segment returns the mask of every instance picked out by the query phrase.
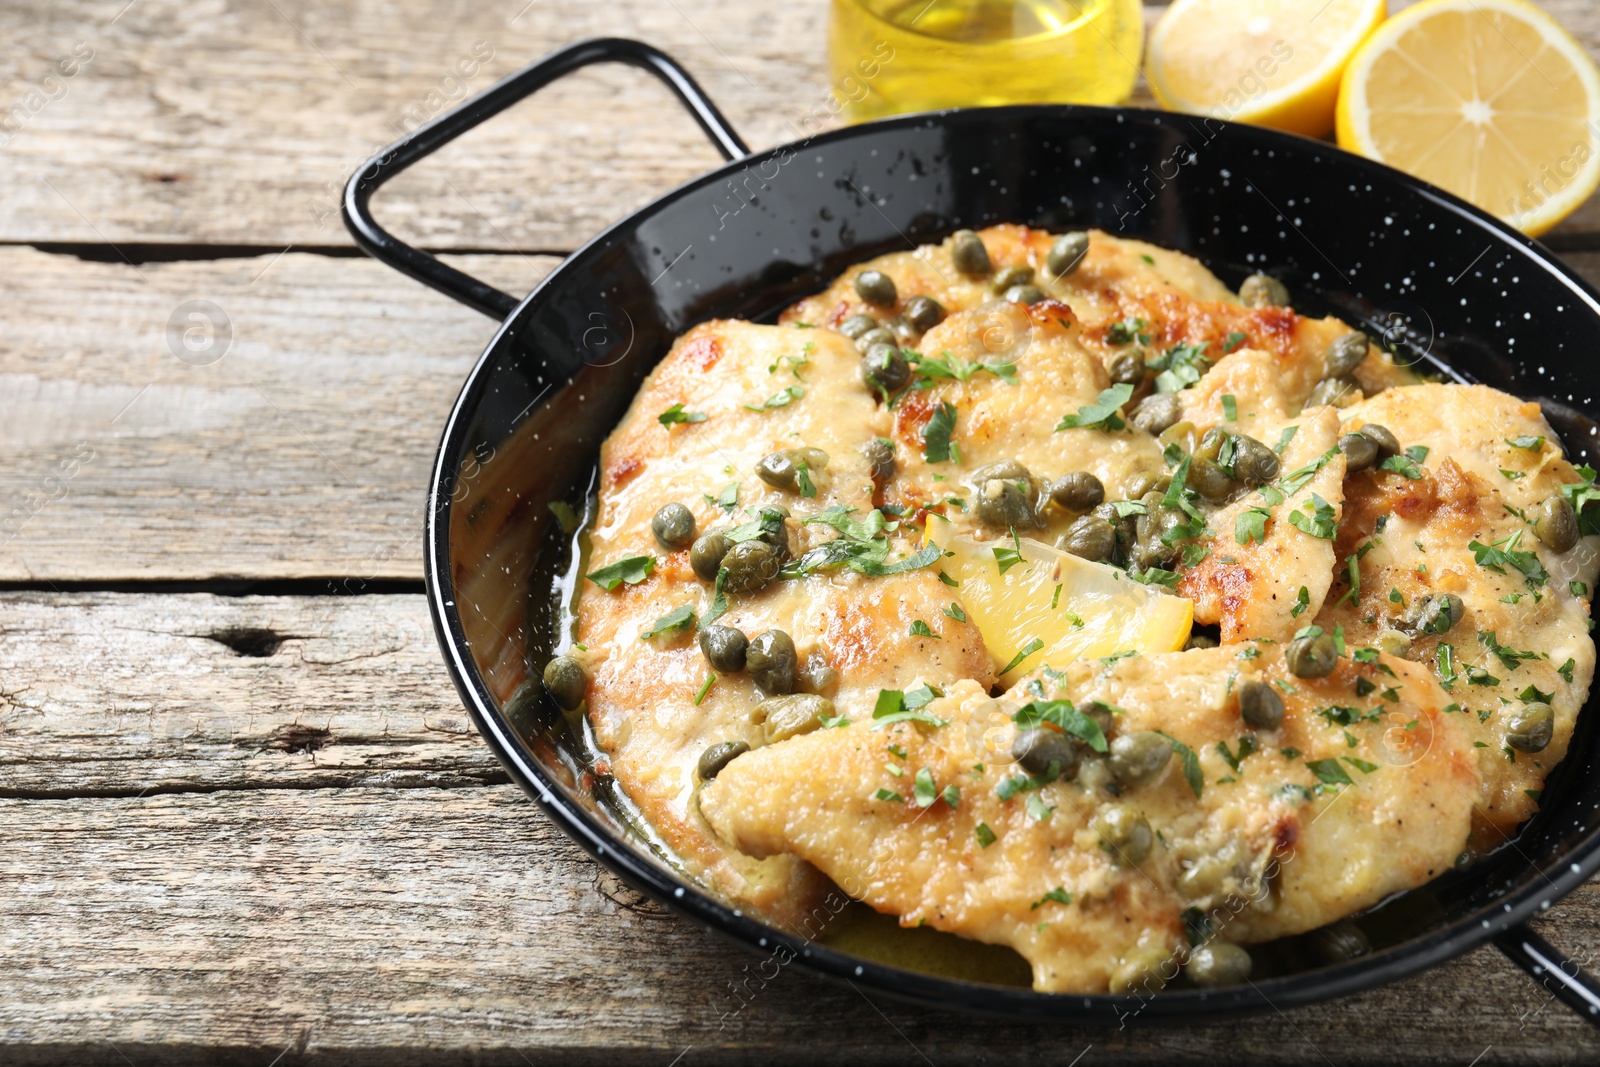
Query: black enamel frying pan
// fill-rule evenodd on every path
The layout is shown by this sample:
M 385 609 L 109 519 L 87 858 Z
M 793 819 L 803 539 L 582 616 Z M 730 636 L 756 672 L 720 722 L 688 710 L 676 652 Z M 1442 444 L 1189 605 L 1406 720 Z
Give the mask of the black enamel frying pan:
M 1162 993 L 1141 1004 L 1134 996 L 1069 996 L 941 978 L 884 965 L 780 933 L 714 898 L 664 865 L 626 827 L 607 778 L 595 776 L 551 709 L 514 693 L 554 644 L 563 537 L 546 505 L 590 492 L 599 446 L 675 336 L 708 317 L 767 319 L 862 259 L 942 238 L 955 229 L 1012 221 L 1055 230 L 1095 226 L 1194 254 L 1231 286 L 1258 268 L 1284 279 L 1304 312 L 1340 315 L 1432 372 L 1539 400 L 1573 460 L 1600 466 L 1600 392 L 1593 360 L 1600 351 L 1600 297 L 1543 247 L 1455 197 L 1395 171 L 1315 142 L 1267 130 L 1147 110 L 1052 106 L 960 110 L 877 121 L 752 154 L 693 80 L 667 56 L 637 41 L 598 38 L 553 52 L 369 160 L 347 185 L 343 217 L 359 245 L 381 261 L 502 323 L 467 380 L 445 426 L 431 482 L 425 560 L 429 601 L 447 664 L 469 711 L 508 771 L 562 829 L 607 866 L 655 898 L 766 954 L 783 944 L 810 967 L 934 1006 L 1079 1022 L 1105 1022 L 1138 1007 L 1140 1018 L 1199 1018 L 1323 1000 L 1401 978 L 1492 940 L 1555 996 L 1600 1023 L 1600 985 L 1525 925 L 1600 868 L 1600 713 L 1582 715 L 1568 757 L 1546 784 L 1539 813 L 1513 842 L 1479 863 L 1379 909 L 1371 955 L 1333 966 L 1294 965 L 1235 989 Z M 390 177 L 560 76 L 598 61 L 643 67 L 669 85 L 730 163 L 671 192 L 598 234 L 520 301 L 400 241 L 373 221 L 368 199 Z

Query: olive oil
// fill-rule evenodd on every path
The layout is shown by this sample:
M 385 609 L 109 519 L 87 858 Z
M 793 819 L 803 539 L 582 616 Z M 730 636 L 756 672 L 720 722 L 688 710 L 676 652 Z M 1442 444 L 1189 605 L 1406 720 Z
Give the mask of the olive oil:
M 905 112 L 963 106 L 989 106 L 1019 103 L 1120 103 L 1130 95 L 1138 75 L 1143 39 L 1142 4 L 1137 0 L 833 0 L 829 38 L 831 87 L 852 122 Z

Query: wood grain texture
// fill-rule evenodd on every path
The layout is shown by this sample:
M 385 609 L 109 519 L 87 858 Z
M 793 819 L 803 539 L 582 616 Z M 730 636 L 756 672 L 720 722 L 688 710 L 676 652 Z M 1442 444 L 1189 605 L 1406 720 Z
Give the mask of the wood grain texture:
M 0 240 L 241 244 L 271 247 L 348 243 L 335 212 L 340 187 L 359 164 L 409 126 L 569 40 L 602 34 L 640 37 L 669 51 L 692 71 L 754 148 L 764 148 L 833 125 L 823 53 L 827 0 L 723 5 L 710 0 L 498 0 L 494 3 L 276 0 L 269 4 L 186 4 L 178 0 L 141 0 L 111 23 L 118 5 L 95 0 L 26 0 L 0 8 L 0 38 L 15 43 L 0 60 L 0 101 L 40 101 L 0 151 L 7 196 Z M 379 216 L 414 241 L 443 249 L 570 250 L 615 220 L 720 160 L 664 89 L 642 72 L 597 67 L 562 81 L 400 177 L 378 196 Z M 1544 5 L 1595 54 L 1600 54 L 1600 11 L 1587 0 L 1549 0 Z M 78 41 L 94 52 L 56 98 L 29 96 Z M 1600 239 L 1600 204 L 1592 201 L 1556 233 L 1560 241 Z M 1132 103 L 1152 102 L 1142 87 Z
M 8 288 L 0 333 L 0 391 L 7 416 L 0 420 L 0 580 L 185 578 L 221 576 L 419 578 L 427 475 L 441 427 L 465 375 L 494 330 L 494 323 L 369 260 L 294 253 L 178 263 L 107 264 L 13 247 L 0 249 L 0 272 Z M 232 341 L 219 361 L 202 367 L 180 361 L 168 347 L 168 322 L 183 302 L 199 299 L 218 305 L 231 321 Z M 550 257 L 470 256 L 450 260 L 514 291 L 523 293 L 555 263 Z
M 666 1063 L 689 1047 L 684 1063 L 816 1063 L 819 1020 L 827 1020 L 829 1045 L 864 1063 L 1037 1063 L 1042 1051 L 1063 1063 L 1092 1045 L 1091 1063 L 1179 1062 L 1225 1054 L 1228 1062 L 1387 1063 L 1445 1057 L 1485 1064 L 1593 1062 L 1600 1037 L 1487 948 L 1412 980 L 1333 1004 L 1191 1028 L 1019 1026 L 924 1011 L 762 961 L 644 899 L 580 852 L 513 786 L 496 784 L 493 763 L 460 712 L 436 655 L 420 595 L 331 598 L 11 594 L 0 598 L 0 781 L 41 785 L 60 799 L 0 796 L 0 1055 L 7 1065 L 243 1062 L 374 1064 Z M 1538 923 L 1553 942 L 1589 954 L 1600 937 L 1600 885 L 1588 885 Z M 285 640 L 271 656 L 240 656 L 207 634 L 265 630 Z M 316 751 L 290 751 L 308 726 L 330 731 Z
M 7 1064 L 80 1063 L 269 1062 L 363 1064 L 667 1063 L 691 1046 L 686 1063 L 816 1064 L 823 1022 L 828 1046 L 861 1063 L 1006 1063 L 1066 1062 L 1091 1045 L 1090 1063 L 1189 1062 L 1387 1064 L 1401 1061 L 1570 1064 L 1600 1057 L 1600 1037 L 1487 947 L 1409 981 L 1332 1004 L 1196 1027 L 1018 1025 L 932 1012 L 819 980 L 791 964 L 781 970 L 643 899 L 580 853 L 512 786 L 452 790 L 260 791 L 68 801 L 0 801 L 7 847 L 0 851 L 0 920 L 7 946 L 0 958 L 0 1032 Z M 1540 923 L 1557 943 L 1594 945 L 1600 890 L 1590 885 Z
M 447 677 L 422 596 L 262 597 L 11 594 L 0 597 L 0 797 L 54 797 L 225 789 L 456 786 L 508 780 L 497 761 L 478 739 Z

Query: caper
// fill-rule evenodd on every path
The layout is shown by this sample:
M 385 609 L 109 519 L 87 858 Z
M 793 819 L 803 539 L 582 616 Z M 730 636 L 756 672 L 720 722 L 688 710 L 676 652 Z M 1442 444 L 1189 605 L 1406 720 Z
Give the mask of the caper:
M 1188 901 L 1198 901 L 1217 897 L 1237 885 L 1238 875 L 1236 859 L 1230 854 L 1209 853 L 1194 858 L 1178 877 L 1177 888 L 1182 898 Z
M 1215 460 L 1219 457 L 1223 445 L 1231 435 L 1219 427 L 1214 427 L 1206 431 L 1191 451 L 1194 457 Z M 1168 430 L 1174 430 L 1185 423 L 1179 423 Z
M 1541 702 L 1531 702 L 1524 705 L 1510 716 L 1507 722 L 1506 744 L 1517 750 L 1530 753 L 1542 751 L 1548 746 L 1553 736 L 1554 719 L 1552 706 Z
M 788 694 L 793 690 L 798 656 L 792 638 L 782 630 L 770 630 L 759 635 L 749 643 L 746 656 L 746 668 L 753 681 L 767 694 L 778 695 Z
M 1357 431 L 1378 447 L 1379 457 L 1384 457 L 1398 454 L 1401 450 L 1399 442 L 1393 433 L 1381 425 L 1372 423 L 1366 423 Z
M 1371 950 L 1371 943 L 1364 931 L 1349 920 L 1341 920 L 1312 932 L 1309 936 L 1310 946 L 1315 954 L 1325 962 L 1332 963 L 1344 962 L 1367 955 Z
M 1046 299 L 1046 295 L 1042 290 L 1031 284 L 1011 286 L 1004 291 L 1003 299 L 1009 302 L 1030 305 L 1040 303 Z
M 976 498 L 976 514 L 980 521 L 987 525 L 1003 529 L 1032 526 L 1034 521 L 1034 508 L 1030 500 L 1026 482 L 1008 478 L 992 478 L 977 485 Z
M 990 259 L 982 240 L 976 232 L 964 229 L 956 231 L 952 236 L 952 261 L 957 270 L 964 274 L 972 276 L 980 276 L 988 274 L 992 269 Z
M 548 662 L 543 671 L 543 681 L 546 690 L 561 708 L 568 711 L 577 709 L 584 701 L 588 682 L 587 673 L 575 658 L 563 655 L 554 658 Z
M 1155 992 L 1163 988 L 1169 975 L 1163 973 L 1169 964 L 1172 955 L 1167 951 L 1153 945 L 1132 950 L 1112 972 L 1109 981 L 1110 992 L 1114 994 Z
M 1133 541 L 1130 554 L 1133 562 L 1141 568 L 1162 566 L 1176 559 L 1180 548 L 1166 541 L 1165 535 L 1189 520 L 1179 509 L 1163 507 L 1161 493 L 1153 491 L 1143 496 L 1146 512 L 1135 517 Z
M 855 338 L 857 350 L 865 354 L 875 346 L 881 344 L 887 344 L 893 346 L 897 345 L 897 337 L 891 330 L 881 325 L 877 325 Z
M 1359 331 L 1353 331 L 1343 335 L 1332 342 L 1324 352 L 1325 377 L 1341 377 L 1351 374 L 1365 359 L 1368 353 L 1368 337 Z
M 692 512 L 682 503 L 672 502 L 661 507 L 655 514 L 652 520 L 652 531 L 658 542 L 667 549 L 680 549 L 691 545 L 695 539 L 695 519 Z
M 911 374 L 910 366 L 898 347 L 892 344 L 874 344 L 863 357 L 860 364 L 860 372 L 863 380 L 872 391 L 882 396 L 897 392 L 909 382 Z
M 1553 494 L 1542 501 L 1537 510 L 1534 525 L 1534 531 L 1539 540 L 1556 553 L 1565 553 L 1576 545 L 1580 535 L 1576 512 L 1571 504 L 1559 494 Z
M 1003 268 L 995 274 L 991 282 L 992 290 L 997 293 L 1002 293 L 1015 286 L 1030 284 L 1034 278 L 1034 271 L 1031 267 L 1024 265 L 1014 265 Z
M 1295 676 L 1301 678 L 1320 678 L 1331 674 L 1337 663 L 1337 650 L 1333 637 L 1320 629 L 1317 633 L 1295 638 L 1288 646 L 1285 653 L 1289 671 Z
M 701 536 L 693 543 L 690 553 L 690 564 L 696 575 L 706 582 L 714 581 L 721 566 L 733 543 L 723 533 L 714 531 Z
M 1099 701 L 1093 701 L 1083 705 L 1079 709 L 1089 718 L 1094 721 L 1104 736 L 1110 736 L 1114 724 L 1113 713 L 1107 705 Z
M 1282 699 L 1269 683 L 1254 679 L 1247 679 L 1240 683 L 1238 690 L 1238 703 L 1241 716 L 1245 723 L 1257 729 L 1276 729 L 1282 722 L 1285 710 Z
M 1375 637 L 1375 645 L 1381 652 L 1397 658 L 1404 658 L 1409 655 L 1413 642 L 1411 637 L 1402 631 L 1390 628 L 1380 631 Z
M 1214 988 L 1240 984 L 1250 976 L 1253 961 L 1247 950 L 1237 945 L 1219 941 L 1212 941 L 1193 948 L 1183 971 L 1193 985 L 1203 988 Z
M 917 328 L 903 315 L 896 315 L 884 324 L 895 336 L 897 343 L 903 346 L 909 346 L 919 337 L 922 331 Z
M 1235 435 L 1234 440 L 1234 456 L 1233 467 L 1235 478 L 1254 489 L 1275 479 L 1280 471 L 1280 461 L 1278 455 L 1261 441 L 1247 435 Z
M 701 629 L 698 636 L 698 644 L 710 666 L 719 673 L 727 674 L 740 672 L 745 669 L 748 640 L 743 632 L 734 627 L 711 625 Z
M 1451 593 L 1427 595 L 1414 602 L 1408 620 L 1413 628 L 1424 634 L 1445 634 L 1461 621 L 1465 610 L 1463 601 L 1458 595 Z
M 888 275 L 876 270 L 866 270 L 857 275 L 854 281 L 854 288 L 859 297 L 869 304 L 885 307 L 894 305 L 897 299 L 897 290 L 894 282 Z
M 1331 405 L 1337 407 L 1345 407 L 1361 399 L 1362 395 L 1358 383 L 1353 379 L 1345 377 L 1324 378 L 1314 386 L 1303 405 L 1306 409 L 1323 405 Z
M 1112 383 L 1138 385 L 1143 382 L 1146 372 L 1144 353 L 1135 349 L 1119 353 L 1112 361 L 1107 369 Z
M 810 732 L 822 726 L 822 717 L 836 717 L 836 708 L 831 700 L 815 694 L 801 693 L 770 697 L 757 705 L 751 712 L 751 722 L 763 729 L 764 741 L 774 743 Z
M 1151 434 L 1159 434 L 1179 421 L 1181 414 L 1181 403 L 1176 393 L 1156 393 L 1148 396 L 1141 401 L 1131 414 L 1130 421 L 1135 428 Z
M 734 759 L 750 750 L 750 745 L 743 741 L 725 741 L 710 746 L 700 755 L 696 768 L 699 778 L 703 781 L 711 781 Z
M 1277 279 L 1263 273 L 1255 273 L 1246 278 L 1240 287 L 1239 294 L 1241 301 L 1245 306 L 1253 308 L 1276 307 L 1287 307 L 1290 302 L 1290 295 L 1285 285 Z
M 1072 273 L 1080 265 L 1088 250 L 1090 241 L 1088 233 L 1081 231 L 1074 231 L 1062 235 L 1054 241 L 1047 256 L 1046 265 L 1050 273 L 1059 277 Z
M 798 479 L 803 459 L 796 450 L 786 449 L 766 455 L 757 463 L 756 472 L 762 481 L 774 488 L 795 492 L 798 488 Z
M 819 693 L 836 684 L 839 679 L 839 672 L 829 664 L 825 655 L 818 651 L 813 651 L 797 667 L 796 681 L 797 687 L 806 692 Z
M 1135 809 L 1125 804 L 1110 804 L 1092 822 L 1092 827 L 1098 834 L 1103 848 L 1110 852 L 1118 866 L 1134 866 L 1144 860 L 1150 852 L 1154 838 L 1148 820 Z
M 1197 649 L 1211 649 L 1220 647 L 1220 642 L 1217 638 L 1203 633 L 1193 632 L 1182 647 L 1185 651 Z
M 778 555 L 771 545 L 758 538 L 740 542 L 732 546 L 723 558 L 722 565 L 727 571 L 725 589 L 735 592 L 752 592 L 761 589 L 776 577 L 782 565 Z
M 1069 780 L 1076 775 L 1080 760 L 1080 753 L 1077 745 L 1061 731 L 1049 728 L 1036 728 L 1020 732 L 1013 741 L 1010 751 L 1014 759 L 1030 774 L 1045 776 L 1054 772 L 1058 777 Z
M 1191 462 L 1186 484 L 1201 494 L 1205 499 L 1214 503 L 1225 501 L 1238 488 L 1238 484 L 1216 461 L 1202 457 L 1196 457 Z
M 1181 419 L 1157 434 L 1157 439 L 1164 451 L 1170 447 L 1176 447 L 1185 453 L 1196 454 L 1200 449 L 1199 431 L 1193 422 L 1187 419 Z M 1215 456 L 1215 449 L 1211 454 Z
M 863 444 L 860 450 L 867 462 L 872 481 L 880 486 L 886 484 L 894 478 L 897 468 L 895 453 L 891 443 L 881 438 L 873 438 Z
M 1086 471 L 1076 471 L 1065 475 L 1055 481 L 1050 488 L 1050 498 L 1058 505 L 1070 511 L 1083 512 L 1089 511 L 1104 501 L 1105 495 L 1104 485 L 1093 473 Z
M 1355 432 L 1345 434 L 1339 437 L 1337 443 L 1338 450 L 1345 455 L 1347 472 L 1369 468 L 1377 462 L 1379 453 L 1378 445 L 1363 433 Z
M 920 295 L 910 299 L 907 303 L 904 312 L 904 319 L 920 332 L 925 332 L 940 324 L 947 315 L 945 308 L 937 301 L 925 295 Z
M 1138 500 L 1152 492 L 1164 492 L 1170 485 L 1170 476 L 1155 473 L 1148 471 L 1139 471 L 1130 476 L 1125 488 L 1128 500 Z
M 1087 560 L 1102 561 L 1110 559 L 1115 551 L 1117 539 L 1116 527 L 1099 515 L 1091 514 L 1078 517 L 1058 540 L 1056 548 Z
M 856 340 L 869 331 L 879 327 L 878 320 L 869 314 L 859 313 L 848 317 L 839 326 L 839 331 L 852 340 Z
M 1114 777 L 1121 786 L 1134 787 L 1148 783 L 1162 771 L 1169 761 L 1173 750 L 1171 742 L 1163 735 L 1154 731 L 1142 731 L 1117 736 L 1109 743 L 1109 766 Z

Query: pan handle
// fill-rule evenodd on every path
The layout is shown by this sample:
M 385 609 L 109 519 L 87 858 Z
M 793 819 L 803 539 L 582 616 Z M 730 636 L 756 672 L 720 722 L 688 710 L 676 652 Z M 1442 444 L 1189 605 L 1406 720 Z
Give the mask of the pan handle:
M 620 62 L 649 71 L 671 88 L 725 158 L 731 161 L 750 153 L 747 146 L 691 76 L 666 54 L 645 43 L 625 38 L 596 38 L 576 42 L 550 53 L 423 126 L 368 160 L 347 182 L 342 207 L 343 221 L 359 246 L 379 261 L 500 322 L 520 304 L 518 299 L 441 262 L 437 258 L 396 238 L 373 219 L 368 202 L 373 194 L 384 182 L 474 127 L 568 73 L 596 62 Z
M 1545 990 L 1585 1018 L 1592 1026 L 1600 1027 L 1600 982 L 1562 952 L 1556 949 L 1523 923 L 1508 929 L 1495 937 L 1495 943 L 1510 959 L 1538 981 Z

